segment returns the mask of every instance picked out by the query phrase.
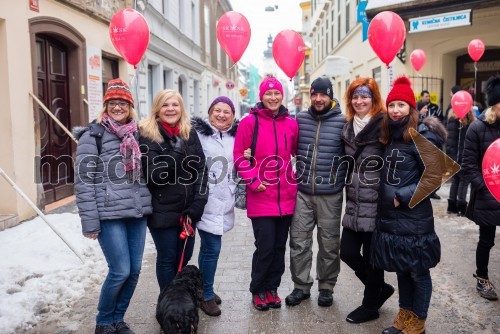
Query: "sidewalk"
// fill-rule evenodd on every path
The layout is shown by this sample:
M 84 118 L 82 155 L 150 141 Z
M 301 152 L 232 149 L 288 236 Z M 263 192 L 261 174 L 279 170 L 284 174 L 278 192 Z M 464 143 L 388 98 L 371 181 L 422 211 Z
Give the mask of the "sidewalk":
M 279 292 L 283 300 L 283 308 L 262 312 L 253 309 L 248 288 L 250 280 L 251 260 L 254 249 L 251 224 L 244 211 L 237 210 L 236 227 L 223 237 L 222 249 L 215 281 L 215 290 L 222 299 L 222 315 L 218 317 L 208 317 L 200 310 L 199 333 L 374 333 L 378 333 L 390 325 L 398 309 L 397 291 L 380 310 L 380 319 L 364 324 L 355 325 L 345 322 L 346 315 L 360 305 L 363 293 L 362 286 L 350 268 L 343 263 L 337 285 L 334 291 L 334 305 L 328 308 L 317 306 L 317 285 L 313 285 L 311 299 L 302 302 L 299 306 L 291 307 L 284 306 L 284 297 L 293 290 L 293 283 L 290 277 L 288 251 L 286 260 L 287 264 Z M 477 226 L 466 219 L 445 215 L 447 187 L 443 187 L 439 193 L 444 199 L 433 201 L 436 220 L 436 228 L 442 244 L 442 260 L 431 272 L 433 279 L 433 293 L 427 323 L 427 333 L 500 333 L 500 302 L 490 302 L 478 296 L 475 290 L 475 280 L 472 276 L 475 266 L 475 251 L 478 235 Z M 145 254 L 142 272 L 138 286 L 126 316 L 126 320 L 137 334 L 157 334 L 160 330 L 155 318 L 156 299 L 159 293 L 155 275 L 155 253 Z M 94 287 L 74 308 L 69 319 L 52 319 L 44 321 L 28 333 L 93 333 L 96 308 L 100 287 Z M 500 287 L 500 238 L 497 234 L 496 245 L 491 252 L 490 265 L 490 274 L 493 281 Z M 386 281 L 397 286 L 395 273 L 386 273 Z M 196 265 L 199 246 L 198 240 L 191 263 Z M 313 261 L 313 278 L 316 265 Z M 148 234 L 148 244 L 153 242 Z

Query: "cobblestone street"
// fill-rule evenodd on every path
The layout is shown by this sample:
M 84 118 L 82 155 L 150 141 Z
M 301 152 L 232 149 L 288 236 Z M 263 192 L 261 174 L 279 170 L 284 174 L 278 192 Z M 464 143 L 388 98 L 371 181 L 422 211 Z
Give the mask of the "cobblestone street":
M 251 259 L 254 248 L 251 224 L 244 211 L 238 210 L 235 228 L 223 237 L 223 245 L 217 272 L 215 290 L 222 298 L 222 316 L 210 318 L 200 311 L 199 333 L 351 333 L 380 333 L 382 329 L 390 325 L 398 308 L 397 293 L 380 309 L 380 319 L 365 324 L 355 325 L 345 322 L 345 316 L 359 305 L 362 298 L 362 286 L 350 268 L 342 263 L 341 272 L 334 293 L 333 307 L 323 308 L 317 305 L 317 285 L 313 285 L 311 298 L 294 307 L 283 306 L 279 309 L 261 312 L 253 308 L 248 288 L 250 279 Z M 436 228 L 442 244 L 442 261 L 431 272 L 433 279 L 433 292 L 427 325 L 427 333 L 500 333 L 500 302 L 488 302 L 475 292 L 475 280 L 472 276 L 474 269 L 475 251 L 478 235 L 477 226 L 465 218 L 459 218 L 446 215 L 446 195 L 449 190 L 446 186 L 440 189 L 441 200 L 433 201 L 436 218 Z M 155 254 L 150 252 L 145 257 L 140 281 L 126 316 L 127 320 L 137 334 L 159 334 L 159 327 L 154 316 L 158 291 L 155 275 Z M 29 333 L 93 333 L 95 312 L 100 287 L 90 287 L 87 295 L 63 315 L 56 317 L 50 315 Z M 500 241 L 497 233 L 497 245 L 492 250 L 490 262 L 490 277 L 499 287 L 500 283 Z M 287 266 L 279 291 L 283 299 L 293 288 L 287 259 Z M 394 273 L 386 273 L 386 280 L 396 287 L 396 277 Z M 197 252 L 199 248 L 198 242 L 191 263 L 197 264 Z M 148 235 L 148 244 L 153 242 Z

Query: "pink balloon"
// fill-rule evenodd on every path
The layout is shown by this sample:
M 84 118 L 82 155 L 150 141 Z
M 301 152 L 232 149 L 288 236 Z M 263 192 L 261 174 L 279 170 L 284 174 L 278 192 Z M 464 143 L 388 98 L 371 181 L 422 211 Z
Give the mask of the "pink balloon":
M 373 50 L 382 62 L 383 62 L 388 66 L 399 51 L 404 43 L 406 31 L 404 23 L 400 16 L 390 11 L 385 11 L 378 14 L 372 19 L 368 28 L 368 40 Z
M 251 36 L 251 30 L 250 25 L 246 17 L 239 13 L 234 11 L 230 11 L 221 16 L 217 24 L 216 31 L 218 42 L 229 57 L 234 63 L 240 60 L 249 43 Z
M 272 47 L 273 58 L 277 64 L 290 79 L 293 78 L 299 69 L 305 57 L 305 50 L 306 48 L 303 40 L 300 34 L 293 30 L 284 30 L 277 34 L 277 35 L 274 39 Z
M 468 51 L 469 55 L 474 62 L 477 62 L 481 58 L 484 53 L 485 50 L 485 46 L 481 39 L 472 39 L 468 46 Z
M 130 64 L 135 66 L 139 63 L 149 44 L 150 34 L 149 26 L 143 16 L 138 12 L 130 8 L 126 8 L 117 12 L 111 19 L 109 27 L 109 32 L 112 43 L 119 54 Z
M 500 202 L 500 138 L 492 143 L 485 152 L 482 163 L 482 170 L 483 178 L 488 189 L 495 199 Z
M 413 67 L 417 72 L 423 67 L 426 61 L 426 55 L 424 51 L 420 49 L 415 49 L 411 54 L 410 56 L 410 60 Z
M 471 94 L 464 90 L 460 90 L 452 96 L 451 102 L 452 108 L 455 113 L 459 119 L 461 119 L 466 116 L 466 114 L 470 111 L 473 104 L 473 100 Z

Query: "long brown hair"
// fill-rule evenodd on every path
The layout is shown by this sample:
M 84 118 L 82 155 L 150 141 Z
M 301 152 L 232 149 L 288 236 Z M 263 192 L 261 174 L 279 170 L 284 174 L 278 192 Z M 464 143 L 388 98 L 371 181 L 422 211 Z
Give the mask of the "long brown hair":
M 419 112 L 414 108 L 410 106 L 410 112 L 406 117 L 408 118 L 408 122 L 406 123 L 403 135 L 404 142 L 407 143 L 412 139 L 409 130 L 411 128 L 417 129 L 419 118 Z M 381 130 L 381 136 L 380 140 L 383 144 L 387 145 L 390 141 L 389 115 L 390 114 L 386 113 L 382 121 Z
M 361 86 L 367 86 L 371 90 L 372 94 L 372 107 L 369 113 L 370 116 L 374 116 L 380 112 L 386 112 L 386 109 L 380 93 L 380 91 L 377 82 L 372 78 L 356 78 L 349 86 L 344 96 L 344 100 L 346 104 L 347 109 L 346 114 L 346 120 L 351 121 L 354 117 L 356 113 L 352 105 L 352 99 L 355 89 Z

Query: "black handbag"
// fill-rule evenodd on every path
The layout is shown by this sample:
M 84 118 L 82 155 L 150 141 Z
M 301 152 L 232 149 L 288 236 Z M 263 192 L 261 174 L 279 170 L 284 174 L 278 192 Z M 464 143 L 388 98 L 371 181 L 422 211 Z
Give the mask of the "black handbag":
M 247 205 L 246 204 L 247 193 L 246 188 L 246 184 L 240 176 L 236 173 L 235 183 L 237 184 L 235 194 L 235 206 L 236 208 L 245 210 Z M 250 164 L 252 165 L 253 163 L 258 133 L 258 118 L 257 114 L 254 114 L 255 120 L 254 130 L 253 134 L 251 148 L 250 146 L 251 151 L 251 155 Z

